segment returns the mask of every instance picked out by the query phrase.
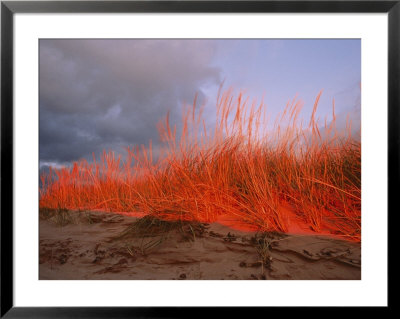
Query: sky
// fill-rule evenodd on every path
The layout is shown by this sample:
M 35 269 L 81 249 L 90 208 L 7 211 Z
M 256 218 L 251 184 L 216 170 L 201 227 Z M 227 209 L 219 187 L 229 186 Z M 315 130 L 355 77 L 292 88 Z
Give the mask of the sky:
M 304 102 L 303 117 L 308 120 L 318 91 L 323 90 L 317 113 L 322 117 L 332 114 L 332 102 L 334 98 L 338 124 L 344 126 L 347 113 L 352 121 L 353 130 L 357 131 L 361 124 L 361 40 L 283 39 L 182 40 L 176 39 L 150 40 L 139 39 L 103 40 L 92 40 L 42 39 L 39 43 L 39 160 L 41 169 L 51 166 L 59 167 L 84 158 L 90 161 L 93 153 L 98 157 L 104 149 L 124 154 L 124 147 L 145 144 L 151 139 L 155 150 L 160 143 L 156 126 L 170 112 L 170 123 L 180 125 L 183 104 L 191 104 L 197 93 L 199 105 L 204 104 L 206 121 L 213 122 L 218 89 L 222 82 L 224 88 L 232 87 L 235 93 L 242 91 L 252 99 L 264 100 L 268 113 L 273 117 L 284 109 L 287 102 L 296 96 Z

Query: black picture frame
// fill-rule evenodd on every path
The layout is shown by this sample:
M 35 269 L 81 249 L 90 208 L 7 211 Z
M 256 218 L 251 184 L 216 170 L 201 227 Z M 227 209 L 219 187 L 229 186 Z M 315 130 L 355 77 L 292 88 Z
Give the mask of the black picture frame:
M 1 317 L 10 318 L 109 318 L 170 318 L 200 316 L 228 316 L 232 312 L 236 315 L 249 316 L 261 311 L 269 315 L 281 310 L 275 308 L 253 307 L 249 309 L 239 308 L 227 309 L 223 307 L 211 309 L 206 307 L 194 309 L 190 307 L 157 307 L 153 308 L 139 307 L 32 307 L 15 307 L 13 301 L 13 152 L 13 21 L 15 13 L 99 13 L 144 12 L 179 13 L 243 12 L 252 13 L 259 12 L 282 13 L 298 12 L 311 13 L 379 13 L 388 13 L 388 124 L 388 217 L 393 219 L 392 215 L 398 211 L 398 200 L 400 151 L 399 152 L 400 136 L 400 79 L 400 1 L 370 1 L 360 0 L 358 1 L 1 1 L 1 282 Z M 307 308 L 296 308 L 296 315 L 309 315 Z M 388 230 L 388 246 L 390 251 L 390 235 L 394 233 Z M 382 307 L 389 310 L 391 303 L 388 297 L 388 307 Z M 329 311 L 335 312 L 339 309 L 335 308 Z

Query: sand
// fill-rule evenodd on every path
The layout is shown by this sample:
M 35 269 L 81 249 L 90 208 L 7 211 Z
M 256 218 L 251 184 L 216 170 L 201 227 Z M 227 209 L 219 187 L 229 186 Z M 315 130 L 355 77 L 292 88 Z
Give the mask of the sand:
M 337 239 L 327 236 L 284 234 L 272 233 L 262 234 L 249 230 L 239 230 L 228 227 L 226 223 L 201 224 L 190 226 L 186 224 L 181 228 L 172 230 L 162 235 L 155 235 L 150 237 L 136 236 L 117 238 L 140 217 L 102 212 L 68 212 L 68 221 L 53 217 L 40 218 L 39 261 L 39 280 L 126 280 L 130 279 L 141 280 L 317 280 L 361 280 L 361 244 Z

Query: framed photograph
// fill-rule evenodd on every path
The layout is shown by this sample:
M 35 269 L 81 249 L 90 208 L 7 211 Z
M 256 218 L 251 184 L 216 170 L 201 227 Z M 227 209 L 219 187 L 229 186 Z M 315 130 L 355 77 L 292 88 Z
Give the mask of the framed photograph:
M 195 306 L 199 314 L 213 309 L 214 313 L 266 311 L 280 307 L 389 307 L 388 239 L 389 211 L 396 209 L 394 198 L 399 184 L 399 34 L 400 3 L 396 1 L 9 1 L 1 1 L 1 316 L 12 317 L 188 317 Z

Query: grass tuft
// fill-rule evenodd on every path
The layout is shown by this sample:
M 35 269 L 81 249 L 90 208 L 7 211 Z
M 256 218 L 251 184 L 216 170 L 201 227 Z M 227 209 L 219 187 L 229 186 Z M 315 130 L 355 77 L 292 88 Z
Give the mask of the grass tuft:
M 176 221 L 170 221 L 162 220 L 154 216 L 148 215 L 137 220 L 130 225 L 122 232 L 110 240 L 113 241 L 122 240 L 130 242 L 128 240 L 139 239 L 141 244 L 137 247 L 133 245 L 127 245 L 128 253 L 133 254 L 133 250 L 138 250 L 143 254 L 147 254 L 150 250 L 159 246 L 166 240 L 168 239 L 171 232 L 178 233 L 183 241 L 194 241 L 196 237 L 200 237 L 205 231 L 206 225 L 196 222 L 190 222 L 178 220 Z

